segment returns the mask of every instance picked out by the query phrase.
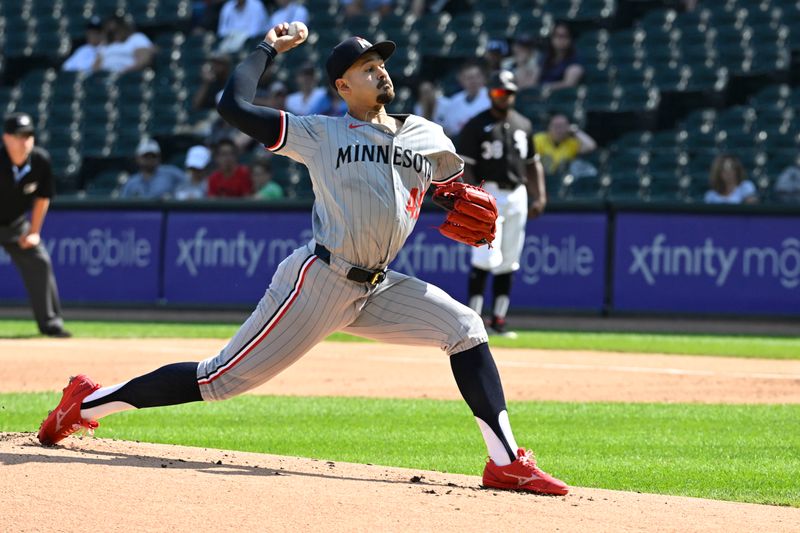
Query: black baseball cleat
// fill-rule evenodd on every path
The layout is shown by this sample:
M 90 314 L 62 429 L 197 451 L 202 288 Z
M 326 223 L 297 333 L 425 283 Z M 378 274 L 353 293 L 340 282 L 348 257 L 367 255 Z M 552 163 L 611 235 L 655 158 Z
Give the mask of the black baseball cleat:
M 68 331 L 60 327 L 51 327 L 40 331 L 43 335 L 54 338 L 69 338 L 73 335 Z

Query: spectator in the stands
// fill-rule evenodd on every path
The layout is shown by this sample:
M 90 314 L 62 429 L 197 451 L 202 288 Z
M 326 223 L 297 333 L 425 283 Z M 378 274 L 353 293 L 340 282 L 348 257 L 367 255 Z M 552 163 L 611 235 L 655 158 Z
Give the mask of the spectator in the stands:
M 339 94 L 337 90 L 330 85 L 326 85 L 326 93 L 325 97 L 321 99 L 316 107 L 312 109 L 310 114 L 316 114 L 328 116 L 343 116 L 347 113 L 348 109 L 346 104 Z
M 109 43 L 99 48 L 95 62 L 92 70 L 98 70 L 121 73 L 141 70 L 151 65 L 156 52 L 156 47 L 147 36 L 140 32 L 136 31 L 132 18 L 128 15 L 113 15 L 104 22 L 104 30 Z
M 240 154 L 246 153 L 252 149 L 265 153 L 267 157 L 272 157 L 272 152 L 264 151 L 263 146 L 259 144 L 251 137 L 232 126 L 215 113 L 216 118 L 212 123 L 204 141 L 207 146 L 215 146 L 220 140 L 232 140 L 237 147 Z M 253 103 L 256 105 L 270 107 L 274 109 L 286 109 L 285 101 L 288 91 L 285 84 L 280 81 L 275 81 L 267 87 L 258 87 Z M 269 77 L 266 72 L 261 78 L 264 84 Z
M 139 171 L 129 177 L 122 187 L 119 196 L 123 198 L 152 199 L 165 199 L 173 197 L 177 188 L 188 181 L 186 175 L 178 168 L 172 165 L 161 165 L 161 150 L 158 142 L 153 139 L 143 137 L 136 149 L 136 160 Z
M 211 158 L 211 154 L 209 149 L 202 145 L 196 145 L 191 147 L 188 151 L 185 160 L 185 164 L 186 172 L 189 178 L 188 182 L 181 185 L 175 190 L 175 198 L 178 200 L 190 200 L 206 198 L 208 191 L 208 169 Z
M 284 109 L 286 108 L 285 104 L 288 93 L 288 88 L 281 80 L 272 82 L 267 88 L 259 88 L 256 93 L 253 103 L 256 105 L 269 107 L 275 109 Z
M 291 22 L 298 21 L 308 24 L 309 13 L 306 7 L 296 0 L 275 0 L 275 10 L 270 16 L 267 28 L 271 28 L 283 22 Z
M 214 148 L 214 159 L 217 169 L 208 177 L 208 197 L 244 197 L 251 196 L 253 192 L 253 184 L 250 169 L 245 165 L 239 163 L 239 151 L 235 143 L 229 139 L 223 139 L 218 142 Z
M 446 105 L 445 98 L 437 86 L 432 81 L 422 81 L 417 88 L 417 100 L 414 106 L 413 113 L 416 115 L 421 116 L 431 121 L 441 124 L 445 121 L 443 112 Z
M 102 20 L 97 16 L 92 16 L 87 23 L 85 37 L 85 43 L 76 49 L 64 63 L 61 70 L 68 71 L 91 72 L 95 63 L 98 51 L 105 43 Z
M 340 5 L 344 7 L 344 11 L 347 18 L 364 15 L 370 15 L 373 13 L 377 13 L 381 16 L 391 13 L 393 7 L 392 0 L 340 0 Z
M 219 24 L 218 23 L 221 10 L 226 0 L 191 0 L 192 17 L 191 15 L 192 32 L 197 35 L 201 35 L 207 32 L 216 32 Z
M 501 70 L 503 61 L 509 55 L 509 49 L 507 41 L 504 39 L 492 39 L 487 42 L 483 58 L 485 65 L 486 71 L 493 72 Z
M 800 166 L 796 165 L 791 165 L 783 170 L 777 179 L 774 185 L 774 192 L 776 200 L 783 203 L 796 203 L 800 204 Z
M 468 60 L 461 65 L 458 75 L 458 80 L 463 89 L 446 100 L 441 100 L 443 121 L 442 125 L 447 135 L 452 138 L 457 136 L 466 122 L 479 113 L 489 108 L 491 104 L 486 87 L 486 79 L 485 74 L 478 62 L 472 60 Z
M 570 123 L 567 117 L 562 114 L 555 114 L 549 119 L 547 131 L 534 134 L 534 141 L 536 152 L 540 157 L 547 175 L 562 175 L 568 172 L 570 164 L 580 155 L 590 153 L 598 147 L 595 140 L 576 125 Z
M 282 187 L 277 183 L 273 181 L 272 169 L 269 161 L 264 159 L 257 159 L 251 164 L 252 174 L 252 178 L 255 191 L 252 197 L 256 199 L 277 200 L 284 198 L 284 192 Z
M 231 58 L 226 54 L 217 52 L 211 55 L 203 64 L 201 68 L 201 83 L 194 95 L 192 104 L 194 109 L 198 110 L 205 109 L 215 109 L 218 97 L 225 85 L 230 75 L 232 67 Z
M 503 68 L 514 72 L 519 90 L 536 86 L 538 82 L 540 71 L 540 58 L 534 37 L 529 34 L 521 34 L 515 38 L 512 44 L 511 57 L 503 62 Z
M 265 7 L 261 0 L 228 0 L 223 6 L 220 14 L 217 33 L 220 38 L 225 38 L 235 34 L 242 34 L 245 39 L 265 35 L 269 18 Z
M 576 48 L 572 31 L 566 23 L 556 23 L 547 42 L 547 49 L 540 59 L 540 68 L 537 81 L 542 88 L 552 91 L 578 85 L 584 73 L 584 69 Z
M 311 62 L 306 62 L 298 70 L 296 76 L 296 80 L 298 91 L 289 94 L 286 99 L 286 110 L 295 115 L 309 115 L 321 105 L 322 100 L 326 98 L 327 91 L 318 85 L 318 75 L 316 66 Z
M 709 177 L 710 190 L 706 192 L 704 199 L 705 203 L 718 204 L 722 203 L 731 204 L 753 204 L 758 202 L 758 196 L 756 188 L 752 181 L 748 180 L 746 171 L 739 158 L 731 154 L 720 154 L 713 161 Z

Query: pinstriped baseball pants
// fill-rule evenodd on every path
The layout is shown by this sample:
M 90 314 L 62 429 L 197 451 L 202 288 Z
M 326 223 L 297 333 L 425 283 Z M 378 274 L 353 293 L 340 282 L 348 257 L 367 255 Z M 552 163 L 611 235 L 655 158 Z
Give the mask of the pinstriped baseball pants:
M 345 277 L 346 270 L 333 262 L 329 265 L 314 255 L 310 244 L 296 250 L 280 264 L 268 289 L 254 311 L 223 350 L 217 355 L 201 362 L 197 371 L 198 384 L 204 401 L 221 400 L 238 395 L 264 383 L 291 365 L 332 332 L 341 331 L 380 341 L 410 345 L 438 346 L 450 355 L 466 350 L 487 341 L 487 334 L 480 316 L 437 287 L 401 273 L 389 271 L 385 280 L 376 287 L 354 282 Z

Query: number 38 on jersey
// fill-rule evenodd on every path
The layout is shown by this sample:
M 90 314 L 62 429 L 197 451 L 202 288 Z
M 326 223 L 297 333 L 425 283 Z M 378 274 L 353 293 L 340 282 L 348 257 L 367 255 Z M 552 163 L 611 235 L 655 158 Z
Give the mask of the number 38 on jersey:
M 485 160 L 500 159 L 504 157 L 504 143 L 500 140 L 496 139 L 494 140 L 486 140 L 481 143 L 481 158 Z M 528 159 L 529 144 L 528 137 L 523 130 L 518 129 L 514 131 L 513 138 L 514 147 L 518 150 L 521 159 Z

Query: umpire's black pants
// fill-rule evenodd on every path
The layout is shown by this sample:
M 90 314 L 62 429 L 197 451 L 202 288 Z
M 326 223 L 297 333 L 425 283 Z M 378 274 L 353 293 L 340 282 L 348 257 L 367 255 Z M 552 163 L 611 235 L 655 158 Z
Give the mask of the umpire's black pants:
M 29 224 L 24 218 L 6 226 L 0 226 L 0 243 L 9 255 L 19 271 L 26 287 L 39 330 L 43 332 L 63 328 L 63 321 L 57 287 L 49 255 L 43 244 L 23 250 L 18 243 L 19 238 L 28 231 Z

